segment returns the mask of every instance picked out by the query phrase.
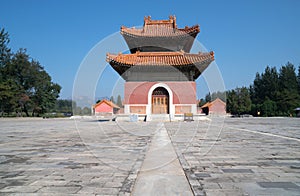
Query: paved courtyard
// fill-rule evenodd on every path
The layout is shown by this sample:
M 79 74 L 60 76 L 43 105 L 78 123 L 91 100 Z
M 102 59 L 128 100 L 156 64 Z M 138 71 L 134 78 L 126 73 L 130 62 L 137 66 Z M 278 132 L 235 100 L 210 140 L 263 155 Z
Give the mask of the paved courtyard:
M 207 120 L 188 122 L 104 122 L 91 119 L 30 119 L 26 118 L 12 119 L 0 119 L 0 195 L 140 195 L 144 189 L 143 195 L 155 194 L 160 195 L 171 194 L 186 195 L 190 192 L 195 195 L 300 195 L 300 118 L 231 118 L 211 117 Z M 149 187 L 153 187 L 157 191 L 149 193 Z M 159 176 L 165 176 L 164 180 Z

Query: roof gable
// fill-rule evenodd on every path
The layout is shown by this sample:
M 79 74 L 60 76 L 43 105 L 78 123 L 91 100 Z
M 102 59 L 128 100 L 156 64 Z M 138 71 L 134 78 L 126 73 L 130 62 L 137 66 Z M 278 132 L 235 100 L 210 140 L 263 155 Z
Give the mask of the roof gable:
M 108 100 L 104 100 L 106 99 L 103 100 L 98 103 L 94 105 L 93 104 L 93 108 L 95 108 L 102 104 L 106 104 L 110 106 L 111 107 L 115 108 L 120 109 L 120 107 L 112 102 Z
M 211 103 L 213 104 L 217 102 L 222 103 L 220 104 L 226 105 L 226 103 L 219 98 L 217 98 Z
M 218 103 L 220 103 L 225 106 L 227 104 L 224 102 L 219 98 L 216 98 L 214 101 L 210 102 L 208 102 L 202 106 L 201 107 L 201 108 L 210 107 L 215 104 Z

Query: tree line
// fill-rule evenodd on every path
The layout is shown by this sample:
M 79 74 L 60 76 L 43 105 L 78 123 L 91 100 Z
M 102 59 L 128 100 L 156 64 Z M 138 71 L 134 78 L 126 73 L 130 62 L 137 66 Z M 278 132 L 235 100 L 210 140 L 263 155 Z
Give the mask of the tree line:
M 253 83 L 249 88 L 249 92 L 252 102 L 251 112 L 254 114 L 257 113 L 263 116 L 289 116 L 294 114 L 294 109 L 300 106 L 300 65 L 298 68 L 298 74 L 296 74 L 296 68 L 292 63 L 288 62 L 285 66 L 282 66 L 278 73 L 276 67 L 271 67 L 267 66 L 265 70 L 262 74 L 257 73 L 255 79 Z
M 10 41 L 9 34 L 4 29 L 0 29 L 0 112 L 0 116 L 14 114 L 21 117 L 24 113 L 27 116 L 38 116 L 52 109 L 55 105 L 61 89 L 60 85 L 53 82 L 49 74 L 45 71 L 43 66 L 36 60 L 35 60 L 28 55 L 26 49 L 20 49 L 16 52 L 13 52 L 8 46 Z
M 117 105 L 121 108 L 123 107 L 123 105 L 121 95 L 119 95 L 118 94 L 117 99 L 116 103 L 115 100 L 113 96 L 111 96 L 110 101 Z
M 226 100 L 226 109 L 228 113 L 235 115 L 250 114 L 254 116 L 291 116 L 295 114 L 295 108 L 300 107 L 300 65 L 298 68 L 298 72 L 292 63 L 289 62 L 278 70 L 274 67 L 267 66 L 262 74 L 257 73 L 253 82 L 249 87 L 238 87 L 235 89 L 230 90 L 226 92 L 218 92 L 206 95 L 206 97 L 203 103 L 213 100 L 217 97 L 221 98 L 225 102 Z

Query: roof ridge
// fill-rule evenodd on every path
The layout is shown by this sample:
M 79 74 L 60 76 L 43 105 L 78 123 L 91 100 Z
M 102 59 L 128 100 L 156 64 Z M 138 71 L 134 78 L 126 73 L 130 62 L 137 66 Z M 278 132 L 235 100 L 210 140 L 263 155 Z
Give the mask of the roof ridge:
M 151 16 L 144 17 L 144 26 L 156 24 L 172 24 L 172 25 L 175 29 L 177 26 L 176 21 L 176 17 L 171 15 L 170 15 L 168 20 L 153 20 L 152 21 Z

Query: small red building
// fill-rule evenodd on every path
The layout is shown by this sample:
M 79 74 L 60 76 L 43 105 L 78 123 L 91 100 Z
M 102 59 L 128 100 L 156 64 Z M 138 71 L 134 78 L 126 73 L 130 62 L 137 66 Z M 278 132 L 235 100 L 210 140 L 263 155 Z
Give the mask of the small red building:
M 124 113 L 127 114 L 133 113 L 150 115 L 153 114 L 169 114 L 173 117 L 175 114 L 192 113 L 197 114 L 196 85 L 195 81 L 214 59 L 214 52 L 203 53 L 201 52 L 194 54 L 190 53 L 191 48 L 195 38 L 200 31 L 199 24 L 191 27 L 179 28 L 178 29 L 175 16 L 170 16 L 168 20 L 153 20 L 149 17 L 144 17 L 144 24 L 142 28 L 133 28 L 121 27 L 121 32 L 129 48 L 131 54 L 107 54 L 107 60 L 115 71 L 126 81 L 124 91 Z
M 93 105 L 93 114 L 96 115 L 105 115 L 103 116 L 117 114 L 119 111 L 120 109 L 121 108 L 112 102 L 107 100 L 103 100 L 97 103 L 98 104 Z
M 215 101 L 209 102 L 205 104 L 201 107 L 203 113 L 208 114 L 206 115 L 211 114 L 222 115 L 226 115 L 226 103 L 221 100 L 222 99 L 217 98 L 217 99 L 213 100 Z

